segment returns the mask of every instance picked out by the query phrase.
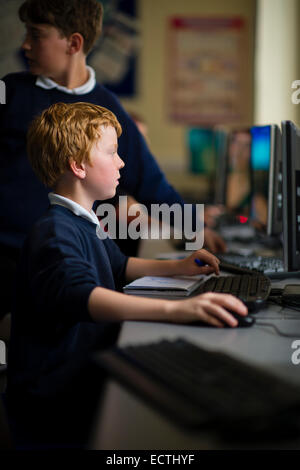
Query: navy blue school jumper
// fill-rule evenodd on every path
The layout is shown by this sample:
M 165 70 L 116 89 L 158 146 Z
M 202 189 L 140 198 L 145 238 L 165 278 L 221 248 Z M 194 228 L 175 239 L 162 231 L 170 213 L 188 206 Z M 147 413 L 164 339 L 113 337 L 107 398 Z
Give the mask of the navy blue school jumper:
M 88 298 L 93 289 L 98 286 L 114 290 L 121 290 L 124 280 L 127 258 L 111 239 L 99 240 L 96 231 L 96 224 L 76 215 L 67 208 L 54 204 L 34 226 L 23 248 L 17 277 L 15 305 L 12 316 L 12 328 L 9 352 L 8 383 L 10 392 L 23 390 L 34 396 L 52 396 L 63 391 L 73 376 L 86 362 L 91 352 L 111 345 L 117 336 L 120 324 L 111 322 L 94 322 L 88 313 Z

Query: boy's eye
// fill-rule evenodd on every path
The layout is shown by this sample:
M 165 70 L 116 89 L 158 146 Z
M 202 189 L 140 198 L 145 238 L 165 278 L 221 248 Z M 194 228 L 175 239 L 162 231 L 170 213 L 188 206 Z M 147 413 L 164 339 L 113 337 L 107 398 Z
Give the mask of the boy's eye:
M 26 33 L 26 35 L 33 39 L 39 39 L 41 36 L 40 31 L 33 29 L 28 29 Z
M 42 35 L 43 34 L 39 31 L 35 30 L 31 32 L 31 36 L 35 39 L 37 39 L 41 37 Z

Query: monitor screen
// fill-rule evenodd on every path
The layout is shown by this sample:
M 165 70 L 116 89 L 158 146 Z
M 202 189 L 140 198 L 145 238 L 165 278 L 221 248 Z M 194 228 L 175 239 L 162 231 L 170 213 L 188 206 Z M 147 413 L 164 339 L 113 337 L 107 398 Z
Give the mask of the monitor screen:
M 262 171 L 267 172 L 269 171 L 270 157 L 270 146 L 271 126 L 267 125 L 268 126 L 253 126 L 251 129 L 251 135 L 252 139 L 251 146 L 251 165 L 254 171 Z
M 214 132 L 212 128 L 198 128 L 189 129 L 187 135 L 187 147 L 189 155 L 189 168 L 192 173 L 202 174 L 205 178 L 207 185 L 206 195 L 205 199 L 207 203 L 212 203 L 214 200 L 214 185 L 216 169 L 216 158 L 214 140 Z
M 213 129 L 207 128 L 193 128 L 188 131 L 187 138 L 187 145 L 189 153 L 190 159 L 190 171 L 194 173 L 202 173 L 207 175 L 211 175 L 215 173 L 215 158 L 214 135 Z
M 300 270 L 300 129 L 290 121 L 282 121 L 282 181 L 283 219 L 284 267 L 286 271 L 291 271 Z
M 281 183 L 282 179 L 281 158 L 281 138 L 278 126 L 274 125 L 269 125 L 265 126 L 253 126 L 251 129 L 251 160 L 252 182 L 251 218 L 259 224 L 261 229 L 266 230 L 268 235 L 276 235 L 280 233 L 282 229 L 282 192 Z
M 251 159 L 252 183 L 251 218 L 261 224 L 261 228 L 266 228 L 267 222 L 269 177 L 270 159 L 270 126 L 255 126 L 250 129 L 251 135 Z

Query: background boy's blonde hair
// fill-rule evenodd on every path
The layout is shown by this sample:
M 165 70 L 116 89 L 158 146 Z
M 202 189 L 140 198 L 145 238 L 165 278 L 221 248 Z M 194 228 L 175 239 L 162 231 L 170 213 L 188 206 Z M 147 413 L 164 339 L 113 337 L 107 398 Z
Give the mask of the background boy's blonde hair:
M 39 116 L 35 118 L 29 128 L 27 136 L 27 149 L 30 162 L 39 179 L 48 187 L 54 187 L 60 177 L 70 168 L 69 163 L 71 158 L 79 164 L 85 162 L 92 165 L 90 158 L 90 151 L 93 144 L 97 139 L 101 138 L 101 130 L 100 126 L 111 126 L 115 128 L 118 137 L 121 135 L 122 129 L 117 119 L 113 113 L 107 109 L 100 106 L 89 103 L 78 102 L 69 104 L 61 103 L 55 103 L 46 110 Z

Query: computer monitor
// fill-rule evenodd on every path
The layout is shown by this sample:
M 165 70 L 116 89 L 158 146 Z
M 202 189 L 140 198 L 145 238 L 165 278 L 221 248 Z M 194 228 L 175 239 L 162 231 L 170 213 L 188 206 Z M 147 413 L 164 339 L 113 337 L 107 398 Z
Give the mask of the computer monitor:
M 215 196 L 214 200 L 215 204 L 219 204 L 226 205 L 226 190 L 227 184 L 228 162 L 228 150 L 229 132 L 224 128 L 215 128 L 214 133 L 214 142 L 216 157 L 215 187 Z
M 267 235 L 272 236 L 280 234 L 282 230 L 282 170 L 281 147 L 281 138 L 280 131 L 277 125 L 267 125 L 265 126 L 253 126 L 250 131 L 251 133 L 251 163 L 252 193 L 251 218 L 260 224 L 262 228 L 266 230 Z
M 281 133 L 279 127 L 276 125 L 271 125 L 271 137 L 270 160 L 269 190 L 268 207 L 267 234 L 271 236 L 282 234 L 283 220 L 283 208 L 282 185 L 282 150 Z
M 193 128 L 188 130 L 187 137 L 187 145 L 189 153 L 190 161 L 190 171 L 194 173 L 201 173 L 209 176 L 215 173 L 215 157 L 214 138 L 214 134 L 213 129 L 209 128 Z
M 283 219 L 284 265 L 285 271 L 293 271 L 300 270 L 300 130 L 292 121 L 282 121 L 282 167 L 283 197 Z
M 195 128 L 189 129 L 187 135 L 187 147 L 189 155 L 189 169 L 192 173 L 196 173 L 204 175 L 207 182 L 207 186 L 205 202 L 210 203 L 214 202 L 214 186 L 216 167 L 216 161 L 214 139 L 214 132 L 212 128 L 205 128 L 199 127 Z

